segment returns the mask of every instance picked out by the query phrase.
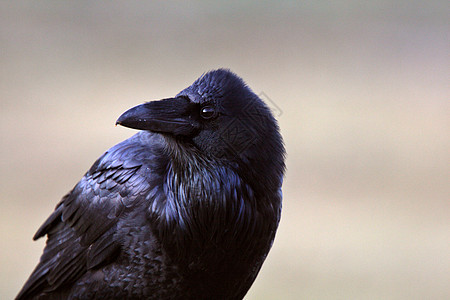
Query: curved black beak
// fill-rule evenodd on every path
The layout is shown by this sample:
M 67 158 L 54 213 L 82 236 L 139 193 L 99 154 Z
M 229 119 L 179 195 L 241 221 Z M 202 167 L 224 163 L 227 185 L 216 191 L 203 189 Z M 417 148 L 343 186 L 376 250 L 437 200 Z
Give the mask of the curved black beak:
M 194 105 L 188 100 L 184 98 L 170 98 L 157 101 L 148 102 L 134 107 L 128 110 L 121 115 L 116 122 L 116 124 L 135 129 L 145 130 L 176 135 L 191 135 L 197 130 L 198 126 L 191 115 L 193 110 Z

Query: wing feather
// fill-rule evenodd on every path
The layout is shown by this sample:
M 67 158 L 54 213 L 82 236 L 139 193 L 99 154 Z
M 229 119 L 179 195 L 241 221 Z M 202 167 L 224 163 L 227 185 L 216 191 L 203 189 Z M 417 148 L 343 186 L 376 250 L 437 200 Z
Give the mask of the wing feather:
M 48 238 L 41 260 L 20 292 L 16 299 L 27 299 L 49 293 L 74 282 L 90 269 L 97 267 L 106 262 L 110 262 L 120 252 L 120 245 L 115 236 L 117 222 L 124 211 L 133 207 L 134 200 L 142 196 L 144 192 L 150 190 L 149 182 L 144 179 L 139 171 L 142 165 L 142 160 L 143 152 L 147 150 L 137 144 L 130 146 L 125 142 L 115 146 L 98 159 L 73 190 L 66 195 L 57 206 L 55 210 L 38 230 L 33 238 L 37 239 L 47 234 Z

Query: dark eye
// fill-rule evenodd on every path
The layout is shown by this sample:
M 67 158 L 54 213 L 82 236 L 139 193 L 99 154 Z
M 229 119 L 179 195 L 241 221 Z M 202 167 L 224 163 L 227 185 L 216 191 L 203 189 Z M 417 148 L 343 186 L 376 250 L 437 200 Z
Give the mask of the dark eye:
M 215 116 L 215 111 L 214 107 L 210 106 L 204 106 L 206 107 L 202 107 L 200 111 L 200 116 L 205 119 L 210 119 Z

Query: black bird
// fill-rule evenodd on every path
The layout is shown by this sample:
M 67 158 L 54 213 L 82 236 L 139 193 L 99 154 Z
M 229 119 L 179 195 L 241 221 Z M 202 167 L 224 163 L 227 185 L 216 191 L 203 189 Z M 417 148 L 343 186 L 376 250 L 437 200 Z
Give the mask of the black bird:
M 113 147 L 98 159 L 75 187 L 60 201 L 55 210 L 35 234 L 34 240 L 47 235 L 47 242 L 39 263 L 18 295 L 16 299 L 242 299 L 254 281 L 271 247 L 280 218 L 282 197 L 281 190 L 285 152 L 278 126 L 268 107 L 247 86 L 243 80 L 228 70 L 220 69 L 205 74 L 173 98 L 149 102 L 130 109 L 119 117 L 116 124 L 140 130 L 137 134 Z

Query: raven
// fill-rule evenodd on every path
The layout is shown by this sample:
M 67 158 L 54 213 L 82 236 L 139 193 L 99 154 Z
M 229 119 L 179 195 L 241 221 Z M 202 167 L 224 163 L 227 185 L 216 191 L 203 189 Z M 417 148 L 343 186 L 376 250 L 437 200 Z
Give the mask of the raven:
M 114 146 L 101 156 L 78 183 L 57 205 L 55 210 L 34 235 L 34 240 L 47 235 L 47 241 L 39 263 L 15 299 L 242 299 L 254 281 L 272 245 L 280 218 L 282 197 L 281 188 L 285 165 L 285 150 L 276 120 L 266 105 L 237 75 L 226 69 L 218 69 L 204 74 L 175 97 L 146 103 L 133 107 L 120 116 L 116 124 L 142 131 Z

